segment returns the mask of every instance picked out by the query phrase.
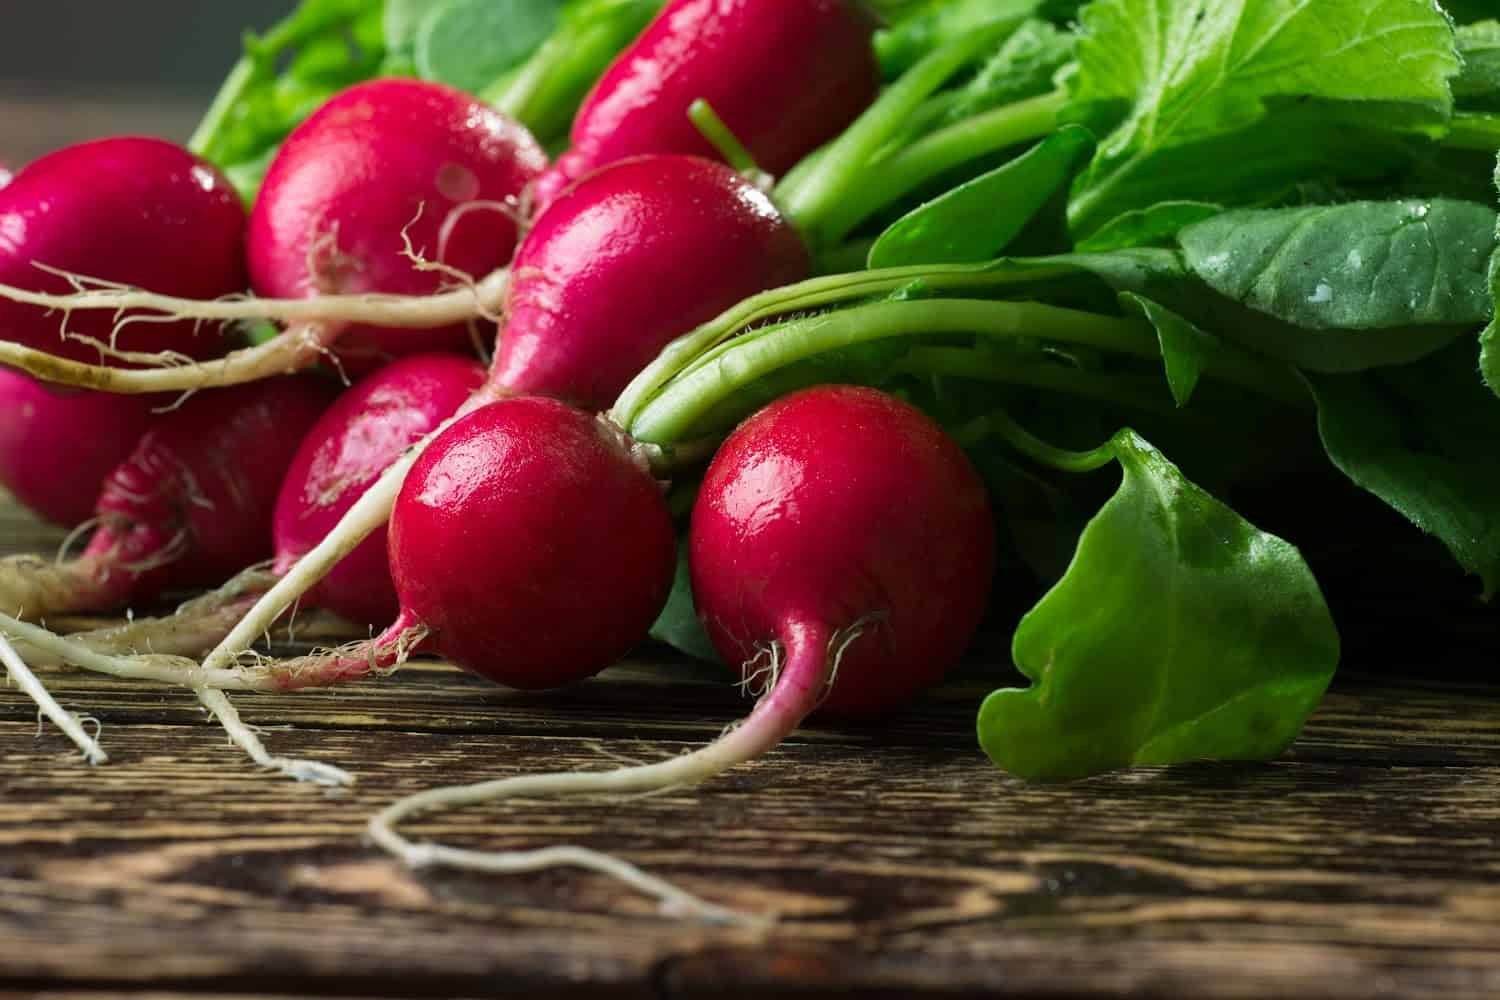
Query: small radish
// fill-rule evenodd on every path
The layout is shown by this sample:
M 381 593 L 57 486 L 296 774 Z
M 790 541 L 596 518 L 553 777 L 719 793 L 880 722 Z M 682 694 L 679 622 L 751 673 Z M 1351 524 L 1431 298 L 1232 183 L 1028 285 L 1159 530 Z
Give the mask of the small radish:
M 407 357 L 377 370 L 343 393 L 315 424 L 302 443 L 284 479 L 276 505 L 272 528 L 276 554 L 272 573 L 281 576 L 330 532 L 357 499 L 403 451 L 452 416 L 484 380 L 484 368 L 479 362 L 454 355 L 430 354 Z M 332 611 L 356 625 L 377 625 L 391 621 L 399 611 L 398 598 L 390 577 L 385 530 L 373 534 L 343 558 L 309 595 L 306 603 Z
M 196 395 L 148 430 L 128 457 L 107 476 L 94 507 L 100 525 L 85 549 L 75 560 L 59 563 L 23 556 L 0 561 L 0 608 L 29 617 L 80 611 L 99 611 L 153 598 L 169 587 L 194 587 L 217 581 L 270 554 L 272 511 L 278 487 L 301 439 L 333 396 L 330 384 L 306 375 Z
M 400 613 L 380 637 L 348 648 L 274 665 L 287 687 L 336 683 L 398 664 L 418 645 L 495 682 L 522 689 L 555 688 L 593 675 L 643 640 L 667 599 L 675 567 L 673 523 L 661 488 L 618 430 L 560 401 L 539 397 L 514 397 L 478 408 L 441 431 L 408 473 L 389 522 L 390 571 L 402 604 Z
M 269 571 L 250 568 L 214 591 L 194 599 L 167 617 L 135 619 L 129 623 L 68 636 L 73 645 L 106 654 L 123 655 L 146 651 L 198 657 L 222 640 L 242 614 L 307 551 L 316 545 L 379 475 L 409 446 L 450 418 L 485 378 L 481 363 L 454 355 L 430 354 L 407 357 L 378 369 L 341 394 L 306 433 L 281 483 L 272 521 L 274 560 Z M 301 603 L 305 607 L 324 608 L 359 626 L 378 626 L 390 622 L 399 612 L 399 601 L 390 574 L 385 531 L 381 529 L 347 554 Z M 27 657 L 33 666 L 67 659 L 63 646 L 48 651 L 27 649 Z
M 3 299 L 95 316 L 128 306 L 163 317 L 224 320 L 277 319 L 288 324 L 279 336 L 206 365 L 185 365 L 124 372 L 80 364 L 66 365 L 0 343 L 0 360 L 51 381 L 128 393 L 177 391 L 241 383 L 310 367 L 329 357 L 346 370 L 362 370 L 394 356 L 444 348 L 467 349 L 473 344 L 468 326 L 502 307 L 523 192 L 546 165 L 545 154 L 525 129 L 471 96 L 441 85 L 414 80 L 384 79 L 353 86 L 331 99 L 292 132 L 269 167 L 251 214 L 247 238 L 251 283 L 261 298 L 235 301 L 165 296 L 147 284 L 68 295 L 30 296 L 13 287 L 0 289 Z M 444 283 L 465 285 L 439 295 Z
M 217 170 L 176 145 L 156 139 L 121 137 L 76 144 L 29 163 L 0 192 L 0 284 L 38 292 L 67 291 L 68 280 L 39 266 L 198 300 L 243 291 L 247 285 L 244 249 L 245 215 L 237 194 Z M 0 297 L 0 337 L 74 361 L 99 360 L 114 366 L 128 360 L 115 351 L 207 357 L 224 350 L 223 339 L 206 330 L 195 336 L 194 322 L 128 322 L 117 327 L 114 313 L 84 310 L 67 317 L 66 326 L 47 309 Z
M 751 294 L 806 277 L 811 269 L 807 252 L 794 229 L 784 221 L 768 197 L 727 166 L 697 157 L 667 155 L 630 158 L 600 170 L 564 194 L 543 214 L 516 254 L 513 282 L 490 381 L 494 392 L 555 396 L 597 411 L 609 406 L 634 375 L 671 340 Z
M 608 771 L 528 776 L 420 793 L 397 802 L 371 821 L 371 839 L 412 865 L 442 864 L 504 873 L 567 863 L 611 874 L 679 909 L 717 918 L 733 916 L 613 857 L 575 846 L 528 852 L 486 853 L 410 842 L 396 832 L 394 824 L 411 815 L 506 797 L 574 793 L 640 793 L 700 782 L 774 747 L 818 707 L 843 717 L 870 717 L 896 709 L 939 678 L 964 651 L 979 623 L 992 578 L 995 531 L 983 483 L 964 455 L 934 422 L 910 406 L 875 390 L 836 386 L 810 389 L 785 397 L 752 416 L 725 441 L 707 472 L 692 515 L 690 554 L 695 600 L 720 652 L 751 676 L 764 668 L 772 680 L 750 716 L 707 747 L 665 762 Z
M 131 397 L 50 387 L 22 374 L 0 368 L 0 483 L 26 506 L 48 520 L 71 528 L 92 516 L 94 500 L 108 473 L 125 459 L 153 421 L 151 409 L 155 401 L 147 397 Z
M 710 637 L 725 662 L 751 665 L 768 648 L 782 665 L 768 702 L 780 700 L 788 732 L 814 707 L 838 717 L 866 718 L 896 709 L 936 682 L 967 646 L 986 606 L 993 561 L 993 525 L 984 486 L 964 455 L 934 422 L 909 405 L 869 388 L 821 387 L 785 397 L 748 420 L 722 445 L 707 474 L 693 513 L 690 558 L 695 601 Z
M 251 215 L 248 242 L 253 287 L 262 297 L 289 298 L 373 292 L 428 296 L 456 273 L 481 278 L 506 265 L 514 248 L 523 192 L 547 165 L 544 152 L 525 128 L 462 91 L 416 80 L 382 79 L 350 87 L 325 104 L 288 136 L 269 168 Z M 471 340 L 464 323 L 433 330 L 411 330 L 364 324 L 305 333 L 349 362 L 437 349 L 468 349 Z M 444 270 L 420 270 L 403 254 L 403 232 L 415 248 Z
M 536 202 L 547 206 L 570 184 L 602 166 L 630 156 L 652 153 L 717 154 L 688 118 L 689 105 L 701 98 L 710 104 L 764 169 L 778 175 L 843 130 L 874 98 L 880 79 L 872 42 L 875 22 L 861 4 L 847 0 L 671 0 L 597 83 L 574 119 L 571 147 L 536 185 Z

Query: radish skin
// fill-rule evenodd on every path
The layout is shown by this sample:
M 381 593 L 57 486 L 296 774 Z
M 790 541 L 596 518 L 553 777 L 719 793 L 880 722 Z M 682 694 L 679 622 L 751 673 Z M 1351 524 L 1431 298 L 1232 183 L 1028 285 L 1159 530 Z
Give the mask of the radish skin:
M 726 440 L 706 474 L 693 514 L 690 560 L 699 612 L 725 659 L 744 655 L 743 673 L 752 672 L 769 649 L 775 676 L 749 716 L 712 744 L 667 762 L 600 772 L 527 776 L 420 793 L 397 802 L 372 819 L 367 832 L 375 843 L 413 866 L 438 865 L 492 872 L 526 871 L 565 863 L 613 875 L 678 911 L 714 920 L 732 916 L 602 853 L 577 847 L 491 853 L 415 843 L 397 833 L 397 823 L 424 813 L 507 798 L 592 793 L 642 793 L 697 783 L 772 749 L 820 705 L 844 717 L 868 717 L 890 711 L 938 678 L 965 649 L 982 615 L 994 562 L 994 530 L 983 484 L 960 450 L 932 421 L 908 405 L 871 389 L 821 386 L 785 397 L 750 418 Z
M 450 424 L 418 458 L 402 486 L 390 523 L 390 567 L 402 608 L 395 620 L 377 639 L 278 666 L 314 683 L 338 683 L 395 666 L 417 643 L 474 673 L 517 689 L 558 687 L 599 672 L 643 639 L 667 599 L 675 567 L 674 532 L 662 490 L 617 430 L 562 402 L 540 397 L 513 397 L 478 409 Z

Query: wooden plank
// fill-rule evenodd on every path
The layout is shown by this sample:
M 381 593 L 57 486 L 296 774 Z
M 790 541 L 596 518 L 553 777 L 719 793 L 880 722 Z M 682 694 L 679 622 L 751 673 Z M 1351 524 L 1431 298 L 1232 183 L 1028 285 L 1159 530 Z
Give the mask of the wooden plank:
M 720 997 L 989 995 L 1254 997 L 1481 996 L 1500 990 L 1500 693 L 1484 684 L 1344 676 L 1292 752 L 1276 763 L 1143 769 L 1064 786 L 1028 786 L 996 772 L 977 750 L 971 727 L 976 700 L 1007 674 L 994 661 L 974 663 L 915 710 L 881 728 L 811 726 L 773 754 L 701 787 L 633 801 L 516 803 L 433 818 L 417 832 L 468 846 L 517 847 L 569 841 L 616 852 L 718 902 L 782 917 L 770 932 L 693 926 L 661 918 L 650 903 L 601 878 L 566 870 L 513 878 L 405 870 L 360 842 L 365 818 L 398 795 L 435 784 L 665 756 L 710 739 L 746 706 L 718 671 L 652 652 L 567 691 L 539 695 L 502 691 L 439 664 L 415 664 L 389 679 L 333 691 L 239 701 L 277 751 L 326 759 L 360 774 L 356 789 L 334 792 L 264 776 L 244 765 L 183 692 L 67 671 L 43 674 L 67 706 L 100 715 L 113 764 L 92 770 L 50 729 L 38 736 L 32 708 L 17 692 L 0 687 L 0 991 L 60 990 L 69 995 L 447 996 L 512 991 L 525 996 Z M 57 536 L 0 510 L 0 539 L 31 549 Z M 340 635 L 338 628 L 303 622 L 302 639 Z

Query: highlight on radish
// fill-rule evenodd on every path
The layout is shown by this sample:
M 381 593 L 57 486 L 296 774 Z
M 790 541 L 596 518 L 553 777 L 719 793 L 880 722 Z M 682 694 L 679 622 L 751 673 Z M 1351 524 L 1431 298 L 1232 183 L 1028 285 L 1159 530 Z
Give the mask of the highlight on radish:
M 636 794 L 697 783 L 776 747 L 816 710 L 847 718 L 871 718 L 903 706 L 939 679 L 965 650 L 981 620 L 994 569 L 995 530 L 986 489 L 966 456 L 935 422 L 912 406 L 873 389 L 823 385 L 784 397 L 750 417 L 725 441 L 708 469 L 692 514 L 690 562 L 698 610 L 720 652 L 749 682 L 764 677 L 760 699 L 749 716 L 713 743 L 670 761 L 613 770 L 516 777 L 460 787 L 426 791 L 397 802 L 373 819 L 368 832 L 375 842 L 412 866 L 439 865 L 505 873 L 569 864 L 610 874 L 661 900 L 671 911 L 719 920 L 738 918 L 616 858 L 580 846 L 493 853 L 409 841 L 395 825 L 419 814 L 505 798 L 591 793 Z M 442 496 L 464 491 L 445 481 Z M 445 528 L 460 532 L 467 520 Z

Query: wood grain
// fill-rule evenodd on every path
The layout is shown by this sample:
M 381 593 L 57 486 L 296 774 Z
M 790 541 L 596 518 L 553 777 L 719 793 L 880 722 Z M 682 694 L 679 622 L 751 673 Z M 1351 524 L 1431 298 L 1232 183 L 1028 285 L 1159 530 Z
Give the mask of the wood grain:
M 664 921 L 649 903 L 602 879 L 568 870 L 507 879 L 403 870 L 359 842 L 365 817 L 395 796 L 430 784 L 660 757 L 709 740 L 746 705 L 717 672 L 652 651 L 572 690 L 541 695 L 501 691 L 439 664 L 417 664 L 380 683 L 239 703 L 277 751 L 319 757 L 357 772 L 359 786 L 337 793 L 269 778 L 244 765 L 183 692 L 54 670 L 45 676 L 65 706 L 100 716 L 113 764 L 91 770 L 53 730 L 37 735 L 33 709 L 16 691 L 0 688 L 0 991 L 66 996 L 419 996 L 479 995 L 668 997 L 933 996 L 1457 997 L 1500 994 L 1500 689 L 1480 683 L 1345 674 L 1292 752 L 1274 763 L 1143 769 L 1064 786 L 1027 786 L 993 770 L 976 748 L 971 726 L 976 699 L 1009 674 L 994 664 L 975 663 L 910 714 L 877 729 L 811 727 L 772 754 L 699 788 L 627 802 L 518 803 L 448 815 L 418 826 L 421 833 L 468 845 L 519 846 L 565 841 L 614 851 L 717 901 L 782 916 L 767 935 Z M 0 537 L 15 548 L 51 539 L 25 517 L 0 510 Z M 329 623 L 303 622 L 302 639 L 329 634 Z

